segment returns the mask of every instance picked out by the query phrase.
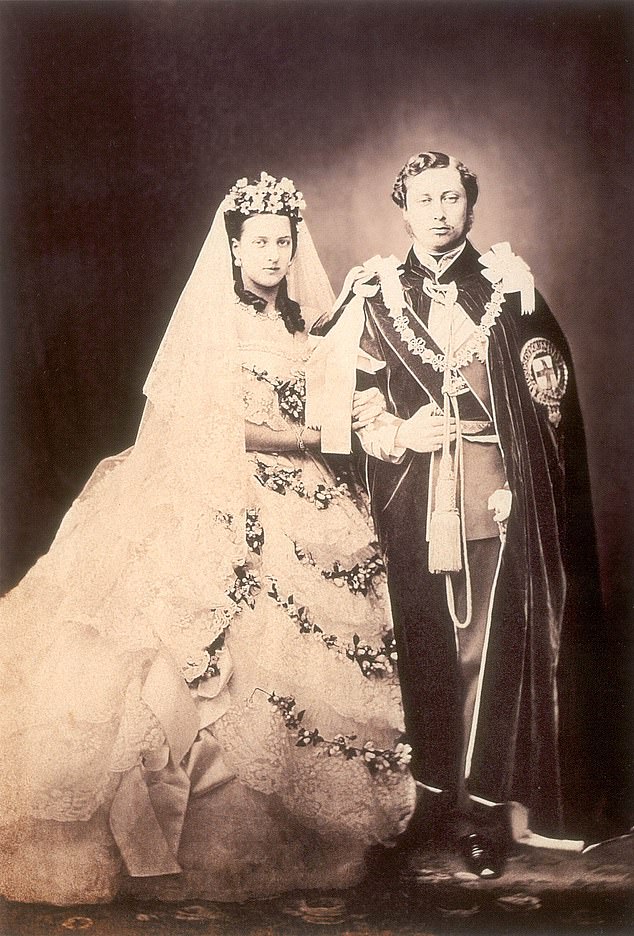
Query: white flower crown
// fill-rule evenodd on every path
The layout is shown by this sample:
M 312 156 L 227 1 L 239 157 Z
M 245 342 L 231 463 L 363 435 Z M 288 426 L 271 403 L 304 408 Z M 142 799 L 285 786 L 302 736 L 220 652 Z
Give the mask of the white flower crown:
M 238 211 L 245 215 L 257 213 L 283 214 L 289 216 L 296 222 L 303 220 L 300 213 L 305 206 L 302 192 L 297 191 L 293 182 L 285 176 L 280 181 L 265 172 L 261 172 L 259 180 L 250 183 L 246 177 L 238 180 L 232 187 L 222 203 L 223 212 Z

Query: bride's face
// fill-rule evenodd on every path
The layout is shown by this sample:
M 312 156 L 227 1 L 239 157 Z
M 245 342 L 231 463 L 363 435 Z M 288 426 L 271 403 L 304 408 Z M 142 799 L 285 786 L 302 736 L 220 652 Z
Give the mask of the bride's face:
M 258 287 L 269 290 L 277 287 L 287 273 L 292 260 L 293 249 L 290 219 L 284 215 L 260 214 L 245 219 L 240 238 L 232 241 L 233 253 L 241 268 L 243 282 L 245 289 L 257 292 Z

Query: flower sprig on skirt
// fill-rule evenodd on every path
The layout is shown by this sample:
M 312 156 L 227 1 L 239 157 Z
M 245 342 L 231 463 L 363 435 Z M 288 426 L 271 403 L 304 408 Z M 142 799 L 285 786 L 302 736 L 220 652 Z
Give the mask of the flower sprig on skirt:
M 339 586 L 347 586 L 351 593 L 360 595 L 364 597 L 368 595 L 375 579 L 384 574 L 386 570 L 382 555 L 376 550 L 370 557 L 355 563 L 352 567 L 346 568 L 338 561 L 334 562 L 331 569 L 320 569 L 321 576 Z M 299 561 L 317 568 L 317 564 L 310 553 L 296 542 L 293 542 L 294 552 Z
M 259 521 L 259 511 L 253 507 L 246 510 L 246 523 L 245 536 L 247 547 L 253 552 L 260 556 L 265 539 L 264 530 Z
M 226 591 L 226 595 L 235 604 L 230 608 L 215 609 L 214 614 L 219 615 L 224 619 L 221 633 L 208 645 L 189 654 L 179 669 L 190 688 L 196 688 L 202 681 L 219 676 L 222 653 L 224 647 L 227 631 L 235 616 L 241 609 L 240 605 L 244 604 L 251 608 L 255 607 L 255 597 L 260 590 L 261 586 L 259 579 L 246 564 L 235 568 L 235 578 L 232 586 Z
M 301 469 L 268 464 L 257 457 L 252 460 L 256 466 L 255 478 L 262 486 L 284 496 L 289 490 L 313 504 L 318 509 L 326 509 L 335 498 L 347 492 L 345 484 L 332 485 L 318 484 L 312 493 L 307 491 L 301 479 Z
M 397 659 L 396 646 L 392 631 L 388 631 L 382 638 L 382 644 L 378 649 L 362 643 L 358 634 L 354 634 L 352 642 L 345 646 L 341 645 L 336 635 L 326 635 L 321 627 L 312 621 L 309 610 L 306 606 L 296 605 L 292 594 L 284 598 L 279 590 L 277 580 L 271 576 L 267 576 L 270 585 L 267 594 L 276 602 L 297 625 L 300 633 L 316 635 L 329 647 L 357 664 L 365 677 L 387 676 L 393 674 Z
M 402 772 L 407 768 L 411 760 L 411 745 L 400 741 L 391 749 L 378 748 L 372 741 L 368 741 L 360 748 L 351 743 L 356 740 L 356 736 L 339 734 L 329 740 L 323 737 L 317 728 L 310 730 L 301 726 L 305 711 L 295 712 L 295 698 L 280 696 L 273 692 L 268 695 L 268 700 L 280 713 L 288 730 L 297 732 L 296 747 L 315 747 L 323 745 L 326 756 L 342 756 L 347 760 L 361 758 L 372 775 Z

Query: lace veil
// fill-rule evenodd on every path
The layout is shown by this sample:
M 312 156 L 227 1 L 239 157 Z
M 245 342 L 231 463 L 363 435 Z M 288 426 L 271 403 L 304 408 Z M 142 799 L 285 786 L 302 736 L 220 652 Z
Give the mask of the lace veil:
M 191 631 L 199 617 L 205 630 L 205 644 L 212 638 L 209 609 L 227 607 L 226 592 L 234 580 L 234 568 L 244 556 L 244 523 L 246 467 L 240 356 L 237 336 L 231 253 L 221 205 L 177 305 L 144 387 L 147 401 L 135 445 L 127 452 L 101 462 L 63 521 L 51 549 L 16 588 L 0 602 L 0 630 L 9 628 L 13 670 L 21 647 L 27 659 L 36 645 L 45 653 L 64 621 L 92 627 L 129 649 L 178 643 L 178 629 Z M 300 303 L 307 327 L 331 308 L 333 294 L 304 220 L 298 226 L 298 245 L 288 282 L 289 295 Z

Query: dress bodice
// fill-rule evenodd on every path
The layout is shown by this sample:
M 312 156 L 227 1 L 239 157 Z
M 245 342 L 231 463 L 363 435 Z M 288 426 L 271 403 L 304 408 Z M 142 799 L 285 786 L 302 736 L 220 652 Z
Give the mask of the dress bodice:
M 289 333 L 279 314 L 265 314 L 239 302 L 236 306 L 238 319 L 238 335 L 242 373 L 243 397 L 247 421 L 277 430 L 288 428 L 289 423 L 280 412 L 280 400 L 275 388 L 278 384 L 303 378 L 305 364 L 309 351 L 309 344 L 306 332 Z

